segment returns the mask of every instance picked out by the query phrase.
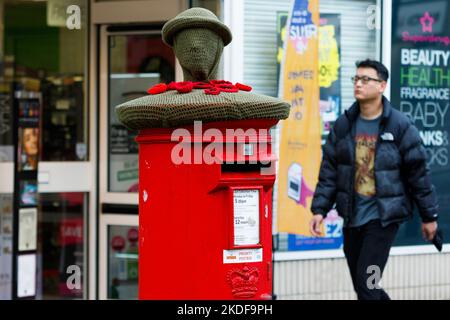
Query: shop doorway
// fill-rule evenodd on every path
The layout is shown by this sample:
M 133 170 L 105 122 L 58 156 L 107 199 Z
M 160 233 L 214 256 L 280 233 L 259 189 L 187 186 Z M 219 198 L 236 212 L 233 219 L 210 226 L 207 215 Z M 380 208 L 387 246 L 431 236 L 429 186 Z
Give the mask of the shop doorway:
M 171 48 L 163 43 L 161 37 L 162 24 L 128 26 L 112 25 L 104 25 L 100 27 L 100 102 L 99 119 L 100 123 L 99 150 L 99 202 L 100 216 L 99 223 L 99 299 L 138 299 L 138 247 L 138 147 L 134 139 L 138 133 L 129 130 L 120 124 L 115 113 L 115 107 L 124 102 L 147 95 L 147 89 L 158 83 L 176 81 L 176 60 Z

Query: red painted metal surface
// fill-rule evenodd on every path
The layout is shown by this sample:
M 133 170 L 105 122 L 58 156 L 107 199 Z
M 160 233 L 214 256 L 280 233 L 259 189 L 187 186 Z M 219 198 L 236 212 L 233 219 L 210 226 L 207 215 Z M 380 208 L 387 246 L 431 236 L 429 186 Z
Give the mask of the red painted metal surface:
M 257 166 L 209 164 L 176 164 L 171 157 L 175 146 L 180 146 L 178 140 L 172 141 L 173 129 L 150 129 L 142 130 L 137 138 L 139 145 L 139 299 L 270 299 L 272 294 L 272 191 L 275 178 L 275 159 L 272 154 L 271 141 L 268 129 L 277 123 L 277 120 L 245 120 L 203 124 L 202 131 L 195 131 L 193 126 L 185 127 L 186 132 L 192 133 L 192 142 L 197 142 L 197 147 L 192 146 L 191 158 L 194 160 L 195 147 L 198 153 L 212 155 L 231 161 L 265 159 L 273 162 L 268 174 L 262 175 Z M 234 232 L 234 190 L 259 190 L 259 242 L 251 245 L 235 245 Z M 248 250 L 262 250 L 261 261 L 251 262 L 227 263 L 235 260 L 240 253 L 244 258 Z M 214 154 L 212 142 L 220 143 L 225 142 L 230 148 Z M 242 144 L 254 143 L 254 155 L 244 155 Z M 244 129 L 238 138 L 226 136 L 226 129 Z M 206 134 L 212 128 L 219 130 L 210 132 L 225 134 L 224 139 L 214 139 Z M 258 143 L 268 143 L 267 150 L 260 150 Z

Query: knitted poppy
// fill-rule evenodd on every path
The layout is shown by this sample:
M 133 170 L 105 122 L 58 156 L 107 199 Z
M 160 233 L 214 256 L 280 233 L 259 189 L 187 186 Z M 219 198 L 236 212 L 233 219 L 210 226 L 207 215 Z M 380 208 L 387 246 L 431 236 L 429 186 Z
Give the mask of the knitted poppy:
M 215 86 L 220 85 L 231 85 L 233 84 L 229 81 L 221 80 L 210 80 L 210 83 Z
M 176 87 L 177 83 L 172 81 L 172 83 L 171 81 L 168 85 L 168 88 L 166 89 L 171 90 L 176 90 Z
M 213 85 L 209 83 L 205 82 L 195 82 L 193 83 L 194 89 L 209 89 L 213 87 Z
M 223 84 L 216 84 L 215 87 L 217 87 L 221 89 L 232 89 L 236 87 L 232 84 L 225 83 Z
M 171 82 L 167 85 L 163 83 L 160 83 L 147 90 L 148 93 L 153 95 L 165 92 L 169 90 L 176 90 L 180 93 L 188 93 L 194 89 L 206 89 L 204 92 L 207 94 L 217 95 L 221 92 L 235 93 L 240 90 L 245 91 L 250 91 L 253 89 L 251 87 L 237 82 L 234 86 L 230 81 L 222 80 L 212 80 L 208 82 L 194 82 L 190 81 L 178 82 Z
M 252 89 L 252 87 L 250 86 L 239 83 L 236 83 L 235 85 L 239 90 L 246 91 L 251 91 Z
M 220 89 L 216 87 L 212 87 L 209 89 L 204 90 L 205 94 L 216 95 L 218 95 L 219 94 L 221 89 Z
M 228 88 L 223 88 L 219 87 L 219 90 L 222 92 L 234 93 L 239 91 L 238 88 L 233 86 L 234 87 Z
M 154 95 L 162 93 L 167 91 L 167 85 L 163 83 L 159 83 L 148 89 L 147 92 L 148 93 L 152 95 Z
M 182 82 L 179 82 L 175 84 L 176 90 L 180 93 L 187 93 L 192 91 L 193 87 L 193 83 L 190 81 L 186 81 Z

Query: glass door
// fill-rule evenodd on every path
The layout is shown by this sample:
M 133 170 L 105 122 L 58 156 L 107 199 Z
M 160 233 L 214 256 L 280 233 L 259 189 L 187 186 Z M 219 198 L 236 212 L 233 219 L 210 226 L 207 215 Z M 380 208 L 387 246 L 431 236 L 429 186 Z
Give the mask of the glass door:
M 161 25 L 141 25 L 130 31 L 130 26 L 124 27 L 104 24 L 100 29 L 100 149 L 99 167 L 100 179 L 99 185 L 100 191 L 100 254 L 99 295 L 100 299 L 137 299 L 137 249 L 138 205 L 138 148 L 135 138 L 138 132 L 131 131 L 118 122 L 114 107 L 124 102 L 147 95 L 147 89 L 158 83 L 175 81 L 176 61 L 172 49 L 163 43 L 161 37 Z

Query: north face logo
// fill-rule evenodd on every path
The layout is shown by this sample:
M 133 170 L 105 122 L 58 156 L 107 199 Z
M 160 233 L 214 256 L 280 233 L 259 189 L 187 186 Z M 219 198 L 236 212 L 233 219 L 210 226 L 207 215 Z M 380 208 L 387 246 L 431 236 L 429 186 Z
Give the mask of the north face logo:
M 382 140 L 387 141 L 394 141 L 394 137 L 392 133 L 386 132 L 384 133 L 380 136 Z

